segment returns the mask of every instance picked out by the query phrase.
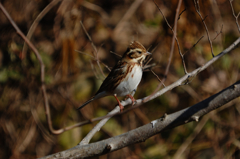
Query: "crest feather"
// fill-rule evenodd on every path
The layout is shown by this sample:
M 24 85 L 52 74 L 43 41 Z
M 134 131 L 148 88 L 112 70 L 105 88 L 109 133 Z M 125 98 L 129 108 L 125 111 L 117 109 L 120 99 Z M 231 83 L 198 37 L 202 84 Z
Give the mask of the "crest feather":
M 129 49 L 141 48 L 139 49 L 142 49 L 145 53 L 146 51 L 145 47 L 141 44 L 141 43 L 137 41 L 133 41 L 131 44 L 130 42 Z

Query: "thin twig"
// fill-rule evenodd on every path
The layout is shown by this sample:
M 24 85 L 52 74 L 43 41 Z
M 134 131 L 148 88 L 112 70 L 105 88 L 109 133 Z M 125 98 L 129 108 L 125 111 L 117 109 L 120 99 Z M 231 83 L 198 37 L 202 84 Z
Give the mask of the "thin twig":
M 172 30 L 173 34 L 171 46 L 171 49 L 170 54 L 168 59 L 168 63 L 164 74 L 164 79 L 163 77 L 162 81 L 149 97 L 144 100 L 148 101 L 152 95 L 153 97 L 155 93 L 160 89 L 161 85 L 165 82 L 167 75 L 169 71 L 170 65 L 172 60 L 174 48 L 175 42 L 176 41 L 178 46 L 178 50 L 180 55 L 181 56 L 184 68 L 185 74 L 188 74 L 186 69 L 184 59 L 182 54 L 180 48 L 176 35 L 177 25 L 177 21 L 182 0 L 181 0 L 178 2 L 178 6 L 176 10 L 174 25 L 174 31 L 172 28 L 169 24 L 166 18 L 159 7 L 158 7 L 157 3 L 153 0 L 153 1 L 157 7 L 161 14 L 165 20 L 169 28 Z
M 93 56 L 89 54 L 85 53 L 81 51 L 75 50 L 75 51 L 84 55 L 86 55 L 94 59 L 95 60 L 97 59 Z
M 38 60 L 40 65 L 41 79 L 41 88 L 43 93 L 44 99 L 44 103 L 46 112 L 46 116 L 48 123 L 49 128 L 52 134 L 57 134 L 62 131 L 58 130 L 55 130 L 52 126 L 51 116 L 50 112 L 48 99 L 46 91 L 45 80 L 45 66 L 40 55 L 38 51 L 28 38 L 25 36 L 16 24 L 12 19 L 11 17 L 5 9 L 1 3 L 0 2 L 0 7 L 3 12 L 12 25 L 15 29 L 17 33 L 18 34 L 20 35 L 33 51 Z
M 31 93 L 29 93 L 30 99 L 29 99 L 30 105 L 31 113 L 34 119 L 34 120 L 38 127 L 38 129 L 40 129 L 42 133 L 42 135 L 46 141 L 50 143 L 54 143 L 55 142 L 52 135 L 50 135 L 49 130 L 46 128 L 45 127 L 42 123 L 38 116 L 36 108 L 38 107 L 34 105 L 37 105 L 41 102 L 37 102 L 35 100 L 32 100 Z M 36 102 L 34 102 L 32 101 L 34 101 Z
M 154 73 L 152 74 L 156 76 L 158 80 L 162 83 L 164 87 L 166 87 L 164 83 L 163 84 L 161 80 L 156 73 L 151 69 L 151 72 Z
M 174 25 L 174 29 L 171 27 L 166 18 L 162 12 L 160 8 L 155 1 L 156 0 L 153 0 L 154 2 L 161 14 L 164 18 L 168 26 L 171 30 L 173 34 L 172 42 L 171 46 L 171 50 L 169 59 L 173 57 L 172 56 L 174 49 L 175 42 L 173 43 L 174 38 L 176 40 L 179 54 L 182 60 L 182 62 L 184 69 L 185 74 L 188 74 L 185 63 L 184 56 L 181 52 L 180 46 L 179 43 L 177 36 L 177 24 L 178 18 L 176 17 L 179 17 L 179 13 L 182 1 L 183 0 L 179 1 L 178 6 L 176 10 Z M 166 68 L 165 75 L 166 76 L 169 70 L 170 64 L 171 64 L 171 60 L 170 59 Z
M 85 53 L 81 51 L 75 50 L 75 51 L 84 55 L 86 55 L 92 58 L 93 58 L 93 60 L 97 61 L 97 59 L 93 56 L 89 54 Z M 110 72 L 111 70 L 106 64 L 101 61 L 98 61 L 105 66 Z
M 240 14 L 240 12 L 236 15 L 234 11 L 233 5 L 232 4 L 233 0 L 229 0 L 230 5 L 232 10 L 232 13 L 235 18 L 235 21 L 238 28 L 239 34 L 240 32 L 240 27 L 238 22 L 238 18 Z
M 98 79 L 102 79 L 97 75 L 97 71 L 96 71 L 94 66 L 92 62 L 90 60 L 89 62 L 90 64 L 94 74 L 97 80 Z
M 222 35 L 223 24 L 219 33 L 218 31 L 216 37 L 211 41 L 214 41 L 221 33 Z
M 136 11 L 137 9 L 143 1 L 144 0 L 135 0 L 131 5 L 127 11 L 127 13 L 126 11 L 123 17 L 118 23 L 114 29 L 113 34 L 115 36 L 119 36 L 120 31 L 120 29 L 121 31 L 124 26 L 125 22 L 129 20 Z
M 103 9 L 97 5 L 94 4 L 87 1 L 82 1 L 81 5 L 87 8 L 95 11 L 99 13 L 103 19 L 105 22 L 105 20 L 108 21 L 109 20 L 109 16 L 108 16 L 107 12 L 103 11 L 105 10 Z
M 179 15 L 178 19 L 179 21 L 180 17 L 184 12 L 185 10 L 186 12 L 186 7 Z
M 194 0 L 195 8 L 195 9 L 202 21 L 202 22 L 204 25 L 207 35 L 211 50 L 212 56 L 214 57 L 215 56 L 213 50 L 212 42 L 210 36 L 207 26 L 205 22 L 206 17 L 208 16 L 205 16 L 205 18 L 203 18 L 200 12 L 199 0 L 198 2 L 198 0 Z
M 160 44 L 159 42 L 152 50 L 151 53 L 155 52 L 155 51 Z M 148 50 L 149 50 L 149 49 L 148 48 Z
M 90 36 L 86 30 L 81 20 L 80 23 L 83 29 L 89 40 L 94 51 L 94 56 L 96 56 L 97 49 L 92 40 Z
M 201 120 L 197 125 L 194 130 L 188 138 L 186 139 L 185 140 L 178 149 L 176 153 L 174 154 L 173 159 L 177 159 L 181 158 L 181 157 L 183 153 L 189 146 L 196 137 L 200 132 L 203 128 L 205 124 L 206 124 L 210 117 L 211 114 L 212 116 L 212 113 L 210 113 L 202 119 Z
M 43 17 L 56 5 L 61 1 L 63 0 L 54 0 L 50 2 L 38 15 L 32 24 L 27 34 L 27 37 L 30 41 L 31 39 L 31 38 L 38 24 Z M 22 51 L 22 57 L 25 58 L 27 50 L 27 48 L 28 50 L 27 45 L 25 41 L 24 44 Z
M 104 74 L 102 69 L 100 65 L 100 61 L 98 55 L 99 55 L 99 51 L 98 53 L 99 49 L 96 53 L 96 57 L 98 66 L 99 67 L 102 74 L 106 79 L 106 75 Z M 102 47 L 101 45 L 100 49 Z
M 94 51 L 94 56 L 97 60 L 96 61 L 101 72 L 104 77 L 106 77 L 106 75 L 104 74 L 99 62 L 100 60 L 98 58 L 98 51 L 92 40 L 92 39 L 86 30 L 81 20 L 80 23 L 84 31 L 88 38 L 91 43 L 91 45 Z
M 152 57 L 149 57 L 149 59 L 147 61 L 144 65 L 144 66 L 147 65 L 148 65 L 148 63 L 152 61 Z
M 156 63 L 152 63 L 154 64 L 144 65 L 142 69 L 145 73 L 145 71 L 150 71 L 150 69 L 154 68 L 158 65 Z M 160 67 L 160 66 L 159 65 L 159 67 Z
M 121 58 L 122 56 L 112 51 L 109 52 Z
M 187 54 L 191 49 L 195 47 L 198 43 L 204 36 L 202 36 L 191 48 L 186 51 L 183 55 Z
M 203 19 L 202 21 L 205 21 L 208 16 L 207 14 Z

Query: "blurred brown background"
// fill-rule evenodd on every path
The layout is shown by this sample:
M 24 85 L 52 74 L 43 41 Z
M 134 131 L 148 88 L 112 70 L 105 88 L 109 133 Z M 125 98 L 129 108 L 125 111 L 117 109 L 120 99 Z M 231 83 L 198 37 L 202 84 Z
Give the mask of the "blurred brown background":
M 109 67 L 113 67 L 119 57 L 109 51 L 122 55 L 131 41 L 138 40 L 153 54 L 151 63 L 155 63 L 158 65 L 152 70 L 162 79 L 167 65 L 171 44 L 172 33 L 152 0 L 91 0 L 87 1 L 75 0 L 52 1 L 48 0 L 2 0 L 0 1 L 26 36 L 34 21 L 49 3 L 57 2 L 39 22 L 33 33 L 31 40 L 39 51 L 44 62 L 46 75 L 45 79 L 51 111 L 53 126 L 56 129 L 71 125 L 75 123 L 96 117 L 105 115 L 114 108 L 117 103 L 113 97 L 106 97 L 93 102 L 80 111 L 75 109 L 92 96 L 99 88 L 104 78 L 95 60 L 90 56 L 76 52 L 77 50 L 93 56 L 94 51 L 88 38 L 80 25 L 81 20 L 97 48 L 99 59 Z M 95 123 L 76 128 L 58 135 L 53 135 L 49 132 L 44 109 L 44 102 L 40 86 L 40 66 L 35 56 L 31 50 L 23 51 L 24 40 L 20 38 L 4 15 L 0 11 L 0 158 L 35 158 L 62 151 L 77 145 L 81 140 L 93 127 Z M 149 139 L 143 143 L 136 144 L 97 158 L 103 159 L 108 158 L 126 158 L 130 159 L 145 158 L 189 158 L 205 159 L 214 158 L 234 158 L 239 157 L 240 140 L 240 100 L 236 99 L 225 106 L 207 115 L 199 123 L 193 122 L 164 132 Z M 94 142 L 121 134 L 138 127 L 160 117 L 165 113 L 171 113 L 192 105 L 212 95 L 239 80 L 240 59 L 239 48 L 226 55 L 203 72 L 198 75 L 189 85 L 179 87 L 127 113 L 114 117 L 96 134 L 92 140 Z M 178 21 L 178 39 L 183 53 L 188 50 L 204 35 L 203 39 L 185 55 L 186 65 L 189 72 L 204 64 L 212 57 L 204 26 L 195 10 L 193 1 L 184 0 L 180 12 L 186 9 L 181 15 Z M 228 0 L 208 0 L 199 2 L 202 16 L 207 16 L 205 21 L 208 27 L 213 44 L 215 56 L 240 36 Z M 144 73 L 142 80 L 135 95 L 136 100 L 151 94 L 159 83 L 158 79 L 149 71 Z M 181 59 L 176 46 L 173 59 L 165 85 L 169 85 L 184 75 Z M 156 1 L 172 27 L 178 0 L 164 1 Z M 232 3 L 237 14 L 240 10 L 240 2 L 236 0 Z M 105 76 L 109 73 L 108 69 L 101 64 Z M 222 29 L 222 34 L 216 36 Z M 186 147 L 182 153 L 179 151 Z

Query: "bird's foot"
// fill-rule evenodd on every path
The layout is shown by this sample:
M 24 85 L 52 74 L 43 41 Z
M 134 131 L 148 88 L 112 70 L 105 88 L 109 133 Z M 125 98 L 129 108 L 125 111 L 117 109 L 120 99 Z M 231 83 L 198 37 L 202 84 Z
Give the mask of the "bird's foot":
M 126 96 L 129 97 L 132 101 L 132 106 L 133 106 L 137 103 L 135 99 L 132 95 L 131 96 L 130 94 Z
M 120 110 L 120 112 L 123 112 L 124 107 L 123 106 L 119 100 L 118 99 L 116 95 L 114 95 L 114 96 L 118 103 Z
M 123 112 L 124 107 L 123 106 L 120 102 L 119 104 L 120 112 Z

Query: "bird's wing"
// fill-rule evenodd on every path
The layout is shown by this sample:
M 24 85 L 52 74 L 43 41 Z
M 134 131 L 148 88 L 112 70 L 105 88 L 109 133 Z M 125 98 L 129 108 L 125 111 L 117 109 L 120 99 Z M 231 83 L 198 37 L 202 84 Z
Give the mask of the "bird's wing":
M 80 109 L 82 108 L 94 100 L 108 95 L 111 94 L 114 89 L 118 86 L 122 79 L 123 78 L 126 76 L 127 62 L 125 62 L 119 61 L 114 67 L 106 78 L 103 82 L 100 88 L 96 94 L 90 99 L 83 104 L 78 108 L 76 109 Z
M 114 67 L 106 78 L 103 82 L 100 88 L 96 94 L 96 95 L 101 92 L 104 91 L 109 92 L 107 93 L 111 94 L 113 90 L 117 87 L 122 80 L 124 78 L 125 78 L 127 71 L 127 67 L 128 63 L 126 62 L 119 61 Z

